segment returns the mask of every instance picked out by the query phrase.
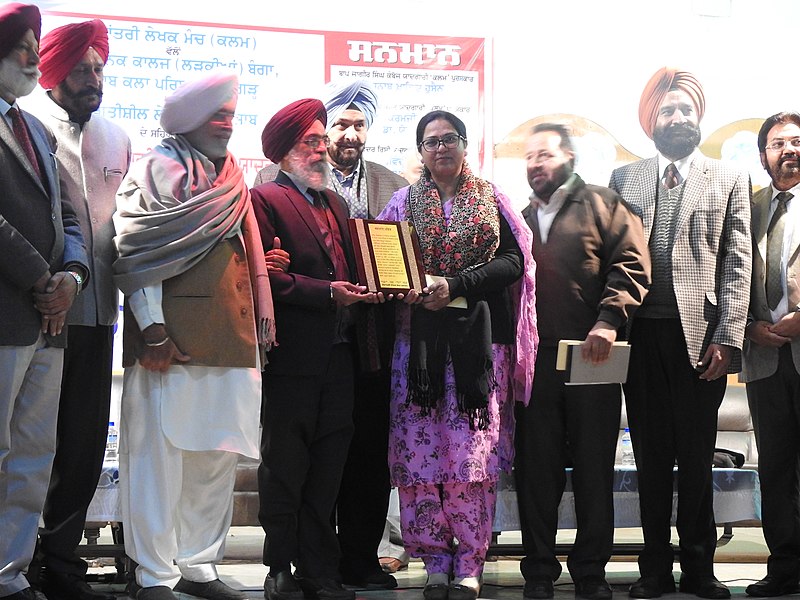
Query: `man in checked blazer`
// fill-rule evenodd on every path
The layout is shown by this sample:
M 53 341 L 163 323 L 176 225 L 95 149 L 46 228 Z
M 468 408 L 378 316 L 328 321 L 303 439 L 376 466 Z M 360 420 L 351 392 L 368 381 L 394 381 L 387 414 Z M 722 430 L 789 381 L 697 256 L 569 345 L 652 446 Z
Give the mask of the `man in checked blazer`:
M 762 519 L 764 536 L 770 551 L 766 578 L 745 588 L 749 596 L 767 597 L 791 594 L 799 591 L 800 571 L 800 520 L 798 468 L 800 461 L 800 324 L 800 260 L 797 253 L 800 242 L 800 199 L 800 112 L 782 112 L 765 119 L 758 136 L 758 145 L 762 164 L 771 178 L 771 184 L 754 194 L 752 206 L 753 274 L 741 380 L 745 382 L 759 451 L 759 469 L 762 498 Z
M 17 99 L 28 94 L 37 86 L 41 19 L 37 6 L 13 3 L 0 6 L 0 599 L 29 600 L 36 598 L 24 574 L 34 554 L 39 521 L 46 495 L 55 452 L 57 413 L 66 334 L 66 314 L 89 275 L 88 262 L 81 229 L 70 204 L 62 201 L 52 133 L 36 118 L 18 108 Z
M 639 116 L 644 131 L 655 143 L 659 155 L 613 170 L 610 184 L 642 218 L 652 260 L 652 286 L 632 322 L 630 337 L 632 351 L 625 396 L 638 473 L 644 548 L 639 557 L 640 578 L 630 589 L 631 598 L 653 598 L 676 590 L 672 572 L 673 550 L 670 541 L 674 464 L 678 466 L 678 519 L 676 524 L 680 540 L 681 592 L 714 599 L 730 598 L 730 591 L 713 576 L 713 557 L 716 544 L 711 468 L 716 436 L 717 414 L 726 389 L 726 374 L 739 372 L 751 272 L 750 177 L 718 161 L 705 157 L 697 149 L 700 139 L 699 123 L 706 109 L 702 87 L 692 73 L 663 67 L 650 78 L 641 98 Z

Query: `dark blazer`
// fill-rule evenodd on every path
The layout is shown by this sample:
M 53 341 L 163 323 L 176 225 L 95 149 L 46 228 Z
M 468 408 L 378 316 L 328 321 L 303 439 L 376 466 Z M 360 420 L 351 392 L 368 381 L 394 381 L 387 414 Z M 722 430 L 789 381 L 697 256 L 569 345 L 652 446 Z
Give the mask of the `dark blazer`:
M 55 155 L 56 142 L 51 132 L 37 119 L 25 111 L 21 111 L 30 131 L 31 140 L 40 159 L 43 182 L 30 165 L 11 128 L 4 119 L 0 117 L 0 345 L 24 346 L 35 343 L 41 327 L 41 315 L 33 306 L 32 285 L 49 270 L 51 274 L 63 270 L 67 264 L 79 264 L 88 272 L 88 261 L 80 226 L 71 205 L 61 199 L 58 171 Z M 63 348 L 66 342 L 66 329 L 60 336 L 50 338 L 50 344 Z
M 281 239 L 281 245 L 291 256 L 289 271 L 269 271 L 276 317 L 277 345 L 269 354 L 269 363 L 265 369 L 265 374 L 296 375 L 315 375 L 323 373 L 327 366 L 336 326 L 336 309 L 331 300 L 330 283 L 335 280 L 334 263 L 320 232 L 309 202 L 297 189 L 289 177 L 281 171 L 273 181 L 251 189 L 252 200 L 265 252 L 272 248 L 275 235 Z M 351 278 L 354 268 L 351 243 L 347 225 L 348 211 L 343 199 L 328 189 L 324 193 L 340 229 Z

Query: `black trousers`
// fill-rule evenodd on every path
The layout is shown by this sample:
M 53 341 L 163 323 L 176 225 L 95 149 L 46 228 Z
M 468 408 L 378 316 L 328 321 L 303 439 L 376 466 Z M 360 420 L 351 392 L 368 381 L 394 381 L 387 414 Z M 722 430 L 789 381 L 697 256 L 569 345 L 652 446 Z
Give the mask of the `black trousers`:
M 331 348 L 329 363 L 325 372 L 318 377 L 265 375 L 263 381 L 262 425 L 262 462 L 258 471 L 260 505 L 259 520 L 266 534 L 263 557 L 264 564 L 270 566 L 270 573 L 288 569 L 293 561 L 303 576 L 317 578 L 338 578 L 340 553 L 337 538 L 330 519 L 336 499 L 352 433 L 353 393 L 353 363 L 349 344 L 337 344 Z
M 683 573 L 698 577 L 713 576 L 713 558 L 716 545 L 716 529 L 713 511 L 712 461 L 716 441 L 717 413 L 725 392 L 727 380 L 724 376 L 712 381 L 701 380 L 689 361 L 685 339 L 679 319 L 634 318 L 631 334 L 632 351 L 627 382 L 624 387 L 628 418 L 638 473 L 641 519 L 645 546 L 638 559 L 641 576 L 664 576 L 672 571 L 674 555 L 670 541 L 674 475 L 673 469 L 677 461 L 678 510 L 676 526 L 680 541 L 680 565 Z
M 798 476 L 800 465 L 800 377 L 794 365 L 790 343 L 779 348 L 779 361 L 776 373 L 769 377 L 746 384 L 747 394 L 754 425 L 759 453 L 759 472 L 761 492 L 762 528 L 770 553 L 768 561 L 768 573 L 779 578 L 792 578 L 796 580 L 800 577 L 800 482 Z
M 621 412 L 621 390 L 619 385 L 565 386 L 563 373 L 555 370 L 557 348 L 539 348 L 531 399 L 528 406 L 517 405 L 515 477 L 525 557 L 519 567 L 526 580 L 545 578 L 556 580 L 562 571 L 555 554 L 555 546 L 558 521 L 558 508 L 566 483 L 565 468 L 571 465 L 577 524 L 576 540 L 566 562 L 569 570 L 575 580 L 591 575 L 603 577 L 612 551 L 614 524 L 613 495 L 614 464 Z
M 43 512 L 44 527 L 39 530 L 39 561 L 47 569 L 67 574 L 85 575 L 88 564 L 74 554 L 82 538 L 87 510 L 95 492 L 101 471 L 107 438 L 112 375 L 112 350 L 113 330 L 111 326 L 74 326 L 69 326 L 67 348 L 65 352 L 57 430 L 57 444 L 49 488 Z
M 358 580 L 371 573 L 380 572 L 377 552 L 385 526 L 391 487 L 388 466 L 388 457 L 390 371 L 386 369 L 374 375 L 360 374 L 356 375 L 353 417 L 354 430 L 338 496 L 335 515 L 341 552 L 340 572 L 345 581 Z

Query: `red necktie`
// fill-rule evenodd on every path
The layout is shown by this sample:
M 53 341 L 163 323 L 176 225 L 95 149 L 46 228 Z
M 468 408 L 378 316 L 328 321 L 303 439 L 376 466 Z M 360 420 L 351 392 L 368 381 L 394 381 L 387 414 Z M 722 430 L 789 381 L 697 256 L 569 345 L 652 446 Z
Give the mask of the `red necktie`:
M 7 113 L 11 119 L 13 131 L 17 139 L 28 159 L 32 167 L 37 174 L 40 180 L 42 179 L 39 163 L 25 123 L 17 108 L 11 107 Z
M 677 186 L 680 182 L 680 176 L 678 171 L 674 163 L 670 163 L 665 169 L 664 178 L 664 184 L 667 189 L 671 189 Z

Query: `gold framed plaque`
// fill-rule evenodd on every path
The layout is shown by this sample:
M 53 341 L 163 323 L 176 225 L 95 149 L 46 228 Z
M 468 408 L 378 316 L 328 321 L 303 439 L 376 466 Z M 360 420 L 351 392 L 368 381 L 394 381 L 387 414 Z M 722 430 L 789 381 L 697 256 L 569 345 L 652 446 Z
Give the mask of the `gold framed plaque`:
M 411 289 L 421 291 L 426 284 L 418 239 L 412 225 L 407 221 L 385 221 L 366 219 L 349 219 L 348 224 L 354 249 L 360 285 L 365 285 L 368 292 L 381 292 L 388 294 L 406 293 Z

